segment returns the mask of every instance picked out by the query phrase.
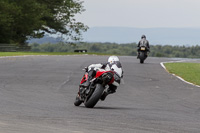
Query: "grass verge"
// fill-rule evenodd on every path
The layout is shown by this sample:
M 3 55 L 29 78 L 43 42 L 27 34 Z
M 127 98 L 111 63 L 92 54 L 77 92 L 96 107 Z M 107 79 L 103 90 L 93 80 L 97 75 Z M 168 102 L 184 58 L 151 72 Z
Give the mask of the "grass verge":
M 166 68 L 169 72 L 178 76 L 182 78 L 187 81 L 197 85 L 200 85 L 200 63 L 166 63 L 164 64 Z
M 95 55 L 93 54 L 98 55 L 104 55 L 106 54 L 96 53 L 75 53 L 61 52 L 0 52 L 0 56 L 16 56 L 31 55 L 84 55 L 86 54 L 91 55 Z

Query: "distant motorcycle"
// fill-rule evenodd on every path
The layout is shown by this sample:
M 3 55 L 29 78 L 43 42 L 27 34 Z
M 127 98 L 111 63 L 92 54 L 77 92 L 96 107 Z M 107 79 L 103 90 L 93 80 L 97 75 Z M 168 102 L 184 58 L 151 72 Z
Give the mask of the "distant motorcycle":
M 148 56 L 148 50 L 145 46 L 141 46 L 139 49 L 139 54 L 138 58 L 140 59 L 140 63 L 144 63 L 144 61 Z
M 109 85 L 111 84 L 115 86 L 119 86 L 121 78 L 120 77 L 116 72 L 111 70 L 112 71 L 97 71 L 95 77 L 89 82 L 91 82 L 89 86 L 88 87 L 84 86 L 88 78 L 88 74 L 86 70 L 85 73 L 82 78 L 79 87 L 79 91 L 75 99 L 74 105 L 77 106 L 82 105 L 80 104 L 84 103 L 85 107 L 89 108 L 93 108 L 99 100 L 106 89 L 108 89 Z

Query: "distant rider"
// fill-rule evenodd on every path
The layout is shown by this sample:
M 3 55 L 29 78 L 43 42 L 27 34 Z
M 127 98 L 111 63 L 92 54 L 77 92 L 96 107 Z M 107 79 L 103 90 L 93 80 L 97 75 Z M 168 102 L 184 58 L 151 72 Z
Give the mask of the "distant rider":
M 138 44 L 137 47 L 138 47 L 137 51 L 138 53 L 137 58 L 139 58 L 139 50 L 141 46 L 145 46 L 146 47 L 148 52 L 150 52 L 150 49 L 149 42 L 150 41 L 146 40 L 146 36 L 144 34 L 143 36 L 142 34 L 141 39 Z
M 90 85 L 90 82 L 96 74 L 97 71 L 101 71 L 102 70 L 107 71 L 114 70 L 121 78 L 123 77 L 123 73 L 122 66 L 120 62 L 118 57 L 116 56 L 111 56 L 108 58 L 108 62 L 99 64 L 92 64 L 86 68 L 88 73 L 88 79 L 84 85 L 85 87 L 86 85 L 86 87 Z M 117 87 L 111 84 L 108 89 L 102 96 L 101 99 L 102 101 L 105 100 L 106 96 L 109 94 L 115 93 L 117 88 Z M 115 68 L 116 70 L 113 69 Z

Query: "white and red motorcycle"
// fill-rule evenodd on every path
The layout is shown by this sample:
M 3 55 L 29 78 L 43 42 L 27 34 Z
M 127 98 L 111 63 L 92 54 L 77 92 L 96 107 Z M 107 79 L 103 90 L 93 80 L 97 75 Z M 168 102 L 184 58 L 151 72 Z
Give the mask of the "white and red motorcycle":
M 110 71 L 100 70 L 97 71 L 95 76 L 94 77 L 90 82 L 91 82 L 89 86 L 84 86 L 84 82 L 85 84 L 88 78 L 88 72 L 86 71 L 82 78 L 79 86 L 79 90 L 74 103 L 75 106 L 78 106 L 84 103 L 85 107 L 89 108 L 93 108 L 101 98 L 105 90 L 106 92 L 107 90 L 111 84 L 118 87 L 119 86 L 122 79 L 122 74 L 123 72 L 121 67 L 119 66 L 122 64 L 115 64 L 117 65 L 113 65 L 111 70 Z

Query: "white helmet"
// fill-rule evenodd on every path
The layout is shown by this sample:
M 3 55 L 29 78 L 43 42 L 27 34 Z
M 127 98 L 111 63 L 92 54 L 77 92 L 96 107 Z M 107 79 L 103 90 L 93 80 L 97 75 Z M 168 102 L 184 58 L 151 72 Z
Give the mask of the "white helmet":
M 111 64 L 117 61 L 119 61 L 119 58 L 116 56 L 111 56 L 108 58 L 108 62 Z
M 111 69 L 115 71 L 121 78 L 122 76 L 122 72 L 123 74 L 122 70 L 122 66 L 120 62 L 119 63 L 119 58 L 116 56 L 110 56 L 108 59 L 109 64 L 110 68 Z

